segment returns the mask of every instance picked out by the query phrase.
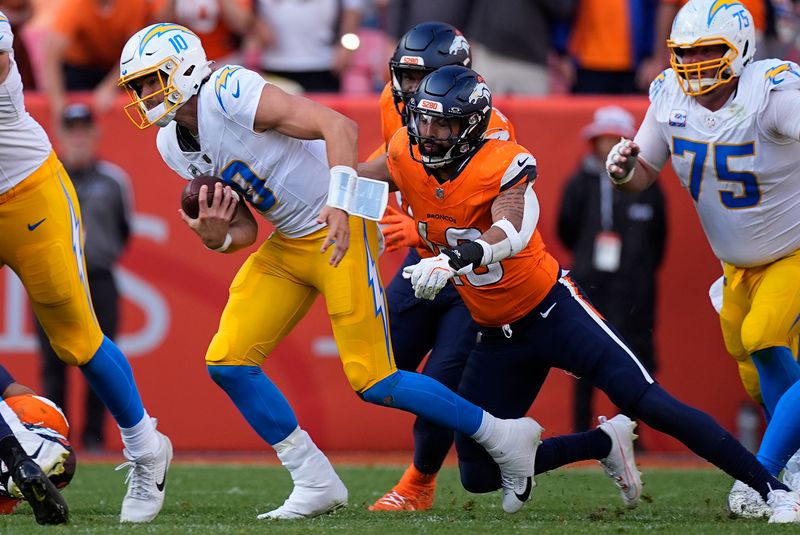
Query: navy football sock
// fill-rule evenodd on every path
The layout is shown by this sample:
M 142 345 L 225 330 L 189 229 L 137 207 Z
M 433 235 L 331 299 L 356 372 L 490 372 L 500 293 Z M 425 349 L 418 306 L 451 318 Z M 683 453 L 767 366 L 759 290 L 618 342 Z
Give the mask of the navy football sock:
M 786 486 L 773 477 L 761 463 L 710 416 L 675 399 L 657 384 L 652 384 L 644 393 L 631 412 L 643 422 L 657 430 L 668 434 L 681 441 L 695 453 L 718 467 L 734 478 L 741 481 L 758 491 L 766 501 L 768 491 L 776 489 L 789 490 Z
M 209 375 L 228 395 L 249 424 L 263 440 L 273 445 L 285 439 L 298 425 L 296 417 L 290 405 L 281 392 L 258 366 L 208 366 Z
M 599 460 L 608 456 L 612 445 L 610 437 L 600 429 L 595 429 L 590 431 L 548 438 L 541 443 L 537 450 L 535 462 L 535 473 L 540 474 L 574 462 L 591 459 Z

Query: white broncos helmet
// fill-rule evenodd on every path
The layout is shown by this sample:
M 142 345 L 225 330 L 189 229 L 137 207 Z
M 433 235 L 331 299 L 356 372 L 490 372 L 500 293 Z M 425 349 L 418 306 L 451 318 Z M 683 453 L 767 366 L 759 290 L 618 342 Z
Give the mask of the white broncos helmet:
M 212 70 L 200 40 L 193 32 L 181 25 L 169 23 L 157 23 L 140 30 L 129 39 L 122 52 L 120 60 L 120 77 L 118 85 L 126 90 L 132 102 L 125 106 L 125 112 L 138 128 L 143 129 L 155 124 L 162 127 L 172 121 L 178 109 L 197 93 L 203 81 L 210 76 Z M 146 95 L 140 94 L 143 85 L 135 81 L 151 74 L 157 74 L 161 88 Z M 163 101 L 151 109 L 144 103 L 159 94 L 163 94 Z
M 739 76 L 745 66 L 753 60 L 756 47 L 754 20 L 751 14 L 741 2 L 736 0 L 690 0 L 678 13 L 674 19 L 670 37 L 667 41 L 667 45 L 670 50 L 670 63 L 678 77 L 682 90 L 688 95 L 695 96 L 705 94 Z M 693 63 L 682 62 L 683 51 L 691 47 L 725 45 L 728 49 L 722 57 Z

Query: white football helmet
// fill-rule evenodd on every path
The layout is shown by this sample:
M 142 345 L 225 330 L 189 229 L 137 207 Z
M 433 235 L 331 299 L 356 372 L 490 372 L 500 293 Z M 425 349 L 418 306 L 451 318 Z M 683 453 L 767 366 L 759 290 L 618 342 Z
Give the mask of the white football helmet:
M 693 96 L 705 94 L 739 76 L 743 68 L 753 60 L 756 47 L 754 19 L 745 6 L 739 0 L 691 0 L 683 6 L 674 19 L 670 37 L 666 42 L 670 52 L 670 62 L 685 94 Z M 684 50 L 696 47 L 725 45 L 728 49 L 722 57 L 713 59 L 690 63 L 683 62 L 682 58 Z
M 202 82 L 210 76 L 212 70 L 200 40 L 193 32 L 181 25 L 169 23 L 157 23 L 140 30 L 129 39 L 122 52 L 120 60 L 120 77 L 118 85 L 126 90 L 132 102 L 125 106 L 126 114 L 138 128 L 143 129 L 155 124 L 161 127 L 166 126 L 174 117 L 177 110 L 199 91 Z M 161 88 L 146 95 L 140 94 L 141 84 L 134 81 L 152 74 L 157 74 Z M 151 108 L 146 105 L 146 101 L 163 94 L 162 102 Z

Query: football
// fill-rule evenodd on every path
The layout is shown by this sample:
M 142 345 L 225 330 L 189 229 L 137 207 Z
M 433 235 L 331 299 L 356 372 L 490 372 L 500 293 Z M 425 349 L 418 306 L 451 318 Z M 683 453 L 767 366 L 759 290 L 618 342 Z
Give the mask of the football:
M 63 412 L 55 403 L 48 399 L 37 395 L 22 395 L 20 396 L 15 396 L 5 399 L 6 404 L 16 413 L 21 422 L 34 425 L 50 428 L 66 438 L 69 438 L 69 424 Z
M 219 178 L 206 175 L 200 175 L 191 180 L 183 189 L 181 201 L 181 207 L 184 213 L 192 219 L 196 219 L 199 214 L 199 195 L 201 186 L 206 185 L 208 188 L 208 195 L 207 202 L 210 207 L 212 203 L 214 190 L 214 185 L 218 182 L 225 183 Z

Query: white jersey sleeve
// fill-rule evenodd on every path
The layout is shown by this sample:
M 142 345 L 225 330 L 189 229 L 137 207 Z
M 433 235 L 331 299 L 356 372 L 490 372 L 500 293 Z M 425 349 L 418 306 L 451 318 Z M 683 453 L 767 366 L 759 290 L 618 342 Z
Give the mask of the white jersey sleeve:
M 255 116 L 260 100 L 262 91 L 267 82 L 257 73 L 236 65 L 227 65 L 213 73 L 209 83 L 213 84 L 215 97 L 220 110 L 230 119 L 244 128 L 253 129 Z
M 9 70 L 5 79 L 0 84 L 0 194 L 5 193 L 20 183 L 43 164 L 52 150 L 50 142 L 44 130 L 30 115 L 25 108 L 22 81 L 13 53 L 13 34 L 7 17 L 0 11 L 0 53 L 8 54 L 10 62 Z

